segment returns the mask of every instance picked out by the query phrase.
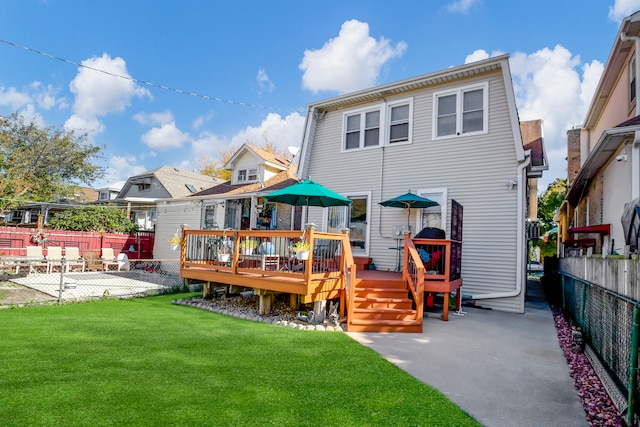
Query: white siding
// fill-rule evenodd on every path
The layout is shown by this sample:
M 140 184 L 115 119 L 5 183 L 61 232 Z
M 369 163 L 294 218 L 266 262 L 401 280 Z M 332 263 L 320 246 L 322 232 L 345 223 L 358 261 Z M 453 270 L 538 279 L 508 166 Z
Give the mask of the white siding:
M 180 232 L 182 226 L 186 224 L 186 228 L 196 229 L 200 229 L 202 210 L 200 200 L 191 201 L 180 200 L 175 202 L 157 203 L 157 223 L 153 254 L 154 259 L 179 259 L 179 251 L 173 251 L 168 241 L 177 231 Z
M 339 193 L 372 191 L 371 233 L 370 255 L 378 269 L 393 269 L 395 265 L 395 241 L 391 235 L 392 226 L 407 224 L 407 210 L 380 207 L 379 202 L 421 188 L 447 188 L 448 194 L 446 229 L 449 237 L 450 200 L 454 199 L 464 207 L 462 278 L 464 283 L 463 295 L 513 291 L 516 287 L 517 227 L 517 209 L 518 188 L 508 189 L 508 181 L 517 179 L 517 165 L 513 129 L 501 71 L 492 73 L 415 92 L 399 94 L 397 99 L 414 96 L 413 144 L 346 152 L 341 152 L 343 110 L 327 111 L 317 127 L 310 157 L 309 174 L 311 178 Z M 466 137 L 432 140 L 433 91 L 489 81 L 489 128 L 486 134 Z M 478 301 L 479 305 L 510 311 L 522 312 L 524 307 L 524 292 L 519 297 Z M 320 225 L 322 221 L 321 210 L 311 208 L 309 215 L 310 221 Z M 410 224 L 414 225 L 416 212 L 412 212 Z M 385 100 L 390 102 L 397 98 L 390 97 Z

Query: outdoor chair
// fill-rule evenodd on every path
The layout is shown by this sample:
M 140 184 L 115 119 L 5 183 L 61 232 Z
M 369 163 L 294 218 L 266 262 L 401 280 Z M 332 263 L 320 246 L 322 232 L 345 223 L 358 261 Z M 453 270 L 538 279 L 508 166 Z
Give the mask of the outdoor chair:
M 110 267 L 118 268 L 118 264 L 113 248 L 102 248 L 101 257 L 103 263 L 103 267 L 105 271 L 109 271 Z
M 280 256 L 278 255 L 262 254 L 261 257 L 261 268 L 264 270 L 279 270 L 280 262 Z
M 67 271 L 73 270 L 74 267 L 80 267 L 80 271 L 84 272 L 85 268 L 85 263 L 84 259 L 80 255 L 80 251 L 78 247 L 65 247 L 65 256 L 67 263 Z
M 62 247 L 52 246 L 47 248 L 47 273 L 51 273 L 58 267 L 62 268 Z
M 30 273 L 35 273 L 41 270 L 46 270 L 48 266 L 47 260 L 44 258 L 43 251 L 41 246 L 26 246 L 26 256 L 24 260 L 25 263 L 28 264 Z

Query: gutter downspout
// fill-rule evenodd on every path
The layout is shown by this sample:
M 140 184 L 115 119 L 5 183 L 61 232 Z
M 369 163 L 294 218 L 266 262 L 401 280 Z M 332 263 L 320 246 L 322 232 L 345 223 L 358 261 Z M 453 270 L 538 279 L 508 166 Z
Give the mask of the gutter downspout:
M 524 241 L 525 235 L 524 204 L 526 196 L 526 190 L 524 174 L 524 170 L 530 163 L 532 159 L 529 152 L 524 161 L 518 167 L 517 186 L 519 193 L 517 203 L 517 241 L 516 264 L 516 288 L 512 291 L 499 292 L 475 295 L 470 296 L 472 300 L 518 297 L 523 291 L 523 279 L 526 275 L 526 271 L 524 271 L 525 249 Z
M 640 167 L 637 166 L 640 165 L 640 131 L 635 131 L 634 140 L 631 149 L 631 200 L 640 197 Z M 635 43 L 636 60 L 636 64 L 638 63 L 638 52 L 640 52 L 640 37 L 627 35 L 626 33 L 621 32 L 620 37 L 621 41 L 631 41 Z M 640 104 L 637 100 L 638 96 L 638 92 L 637 87 L 640 82 L 638 74 L 638 66 L 636 65 L 636 108 L 635 115 L 638 116 L 640 109 Z

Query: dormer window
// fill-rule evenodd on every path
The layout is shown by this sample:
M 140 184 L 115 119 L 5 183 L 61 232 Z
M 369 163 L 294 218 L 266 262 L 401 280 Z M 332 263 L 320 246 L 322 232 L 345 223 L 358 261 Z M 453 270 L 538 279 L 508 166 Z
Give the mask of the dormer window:
M 238 173 L 237 178 L 238 182 L 250 182 L 257 181 L 258 179 L 258 168 L 251 168 L 247 169 L 244 169 L 238 170 Z
M 145 191 L 150 190 L 151 186 L 150 183 L 139 183 L 138 185 L 137 183 L 138 191 Z

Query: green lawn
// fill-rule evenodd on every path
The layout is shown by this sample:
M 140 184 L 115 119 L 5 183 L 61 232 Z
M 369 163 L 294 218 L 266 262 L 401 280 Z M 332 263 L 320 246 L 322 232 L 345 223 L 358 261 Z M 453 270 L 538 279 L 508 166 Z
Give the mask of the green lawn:
M 4 426 L 196 426 L 200 425 L 245 426 L 428 426 L 474 426 L 479 425 L 440 393 L 384 360 L 376 353 L 338 332 L 301 331 L 242 320 L 184 306 L 171 305 L 170 300 L 188 295 L 166 295 L 141 299 L 113 300 L 58 306 L 27 307 L 0 311 L 0 423 Z

